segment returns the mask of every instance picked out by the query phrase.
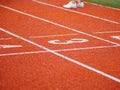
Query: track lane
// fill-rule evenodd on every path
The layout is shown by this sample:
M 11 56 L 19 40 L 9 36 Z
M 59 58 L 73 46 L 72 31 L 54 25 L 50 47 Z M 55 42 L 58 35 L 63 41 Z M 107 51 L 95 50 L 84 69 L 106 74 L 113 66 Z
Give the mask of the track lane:
M 94 67 L 96 67 L 98 69 L 108 73 L 111 75 L 115 76 L 119 78 L 120 78 L 120 74 L 119 71 L 120 71 L 119 67 L 120 65 L 118 64 L 120 59 L 119 53 L 120 49 L 120 47 L 115 47 L 117 48 L 110 48 L 98 49 L 84 50 L 76 51 L 78 50 L 74 51 L 70 52 L 72 51 L 61 52 L 59 53 L 66 55 L 64 56 L 68 56 L 82 62 Z
M 67 59 L 68 60 L 72 61 L 73 63 L 73 60 L 60 54 L 48 49 L 47 48 L 36 43 L 35 43 L 23 38 L 12 33 L 3 29 L 1 29 L 1 30 L 14 36 L 22 39 L 23 40 L 24 40 L 40 48 L 42 48 L 50 52 L 59 56 Z M 85 66 L 83 65 L 85 64 L 80 63 L 76 61 L 74 63 L 81 65 L 84 67 L 88 68 L 87 67 L 91 70 L 95 71 L 96 72 L 97 71 L 99 73 L 101 73 L 101 75 L 105 75 L 107 77 L 112 77 L 106 74 L 103 74 L 101 71 L 99 72 L 99 70 L 93 69 L 92 68 L 85 65 Z M 113 78 L 114 80 L 114 77 Z M 119 82 L 119 79 L 118 80 Z
M 52 24 L 58 26 L 69 30 L 75 32 L 85 35 L 87 35 L 87 36 L 95 38 L 109 43 L 119 45 L 119 43 L 115 43 L 115 42 L 104 39 L 90 34 L 88 33 L 83 32 L 73 28 L 71 28 L 67 26 L 65 26 L 61 24 L 48 20 L 37 16 L 35 16 L 31 14 L 20 11 L 10 7 L 2 5 L 0 5 L 2 7 L 9 10 L 17 13 L 20 14 L 31 17 L 38 20 Z M 4 25 L 4 24 L 3 23 L 3 25 Z
M 40 53 L 42 54 L 30 55 L 11 56 L 4 57 L 0 57 L 0 66 L 2 69 L 0 70 L 1 72 L 1 90 L 7 90 L 11 89 L 14 90 L 18 89 L 27 90 L 25 89 L 33 90 L 33 88 L 37 90 L 41 89 L 44 90 L 48 89 L 46 90 L 54 89 L 54 90 L 58 89 L 62 90 L 67 89 L 73 89 L 78 90 L 80 89 L 85 90 L 98 89 L 96 90 L 107 89 L 111 90 L 114 89 L 119 90 L 119 83 L 115 82 L 100 75 L 90 71 L 82 67 L 77 66 L 77 65 L 67 61 L 62 58 L 60 58 L 57 56 L 50 53 L 44 54 Z M 8 59 L 8 58 L 13 58 L 9 60 Z M 47 54 L 47 58 L 46 56 Z
M 15 87 L 14 88 L 14 89 L 21 86 L 21 88 L 29 89 L 34 88 L 39 89 L 37 88 L 58 89 L 67 89 L 71 88 L 80 89 L 84 89 L 87 87 L 85 83 L 87 83 L 88 87 L 87 89 L 91 88 L 100 89 L 102 88 L 100 87 L 105 87 L 105 89 L 114 89 L 114 88 L 118 89 L 119 87 L 119 83 L 114 82 L 109 79 L 106 78 L 101 76 L 100 74 L 100 76 L 97 74 L 94 75 L 92 71 L 87 70 L 88 71 L 87 73 L 85 68 L 85 71 L 79 68 L 83 68 L 76 65 L 71 65 L 72 63 L 69 62 L 70 65 L 67 65 L 66 64 L 68 64 L 68 62 L 69 61 L 65 61 L 63 59 L 58 58 L 58 57 L 52 54 L 47 54 L 49 58 L 42 59 L 47 56 L 46 55 L 46 54 L 42 54 L 43 55 L 38 54 L 41 56 L 35 55 L 36 56 L 30 55 L 26 57 L 13 56 L 10 58 L 14 59 L 10 61 L 7 59 L 9 58 L 5 57 L 0 58 L 3 60 L 6 60 L 1 64 L 4 66 L 8 66 L 3 69 L 3 71 L 5 70 L 12 71 L 9 73 L 10 72 L 1 73 L 5 75 L 4 78 L 4 79 L 10 77 L 5 83 L 4 80 L 2 80 L 3 84 L 2 83 L 3 88 L 7 88 L 6 89 L 8 88 L 4 86 L 5 84 L 9 86 L 9 88 Z M 16 33 L 25 37 L 25 38 L 29 38 L 27 37 L 32 34 L 27 34 L 28 33 L 26 32 L 30 32 L 25 30 L 28 26 L 22 27 L 23 28 L 22 30 L 20 26 L 18 32 L 16 26 L 12 25 L 12 28 L 10 28 L 10 23 L 9 21 L 8 25 L 2 25 L 5 27 Z M 56 62 L 56 59 L 61 61 L 62 60 L 63 60 L 63 62 L 59 65 L 58 64 L 58 62 L 53 64 L 53 60 Z M 65 62 L 67 62 L 66 63 L 64 67 L 68 69 L 62 69 L 62 70 L 66 70 L 65 71 L 61 71 L 61 69 L 61 68 Z M 34 61 L 36 57 L 41 58 L 40 61 L 34 62 Z M 70 72 L 66 72 L 62 79 L 58 77 L 64 74 L 64 72 L 67 70 Z M 21 80 L 18 82 L 15 80 L 20 79 L 19 75 L 20 76 L 23 78 L 23 81 Z M 43 61 L 44 67 L 41 66 L 40 69 L 39 66 L 41 65 L 41 61 Z M 26 67 L 20 65 L 24 64 L 23 63 L 27 64 L 27 68 L 28 66 L 27 70 Z M 90 73 L 90 75 L 91 76 L 92 74 L 92 78 L 87 78 Z M 26 62 L 24 62 L 23 58 L 25 58 L 27 59 Z M 52 62 L 51 63 L 47 61 L 50 59 L 52 60 Z M 44 63 L 45 60 L 48 63 L 45 65 Z M 11 82 L 10 84 L 11 80 L 15 81 L 12 84 Z M 24 82 L 24 85 L 27 85 L 27 87 L 22 86 Z M 42 71 L 42 74 L 40 73 L 42 69 L 46 71 Z M 113 66 L 113 68 L 116 68 L 118 66 Z M 14 71 L 18 71 L 18 74 L 14 72 Z M 43 76 L 45 76 L 42 80 L 41 79 L 42 76 Z M 34 35 L 31 28 L 31 33 Z M 28 23 L 29 26 L 32 26 L 31 24 Z M 19 60 L 15 59 L 18 58 L 17 57 L 21 59 Z M 33 63 L 40 63 L 38 64 L 37 65 Z M 28 20 L 24 18 L 26 22 Z M 47 34 L 51 34 L 49 31 Z M 10 62 L 12 63 L 10 66 L 9 63 Z M 33 76 L 35 78 L 29 78 Z M 32 65 L 33 65 L 33 67 L 29 67 Z M 52 65 L 54 68 L 54 69 L 51 67 Z M 52 74 L 51 75 L 48 76 L 48 74 Z M 54 79 L 50 80 L 52 79 L 50 78 L 56 78 Z M 44 83 L 44 80 L 48 80 L 46 81 Z M 26 37 L 25 34 L 26 34 L 28 35 Z M 34 71 L 36 72 L 34 74 L 33 70 Z M 56 72 L 60 72 L 61 73 L 56 73 Z M 29 74 L 32 74 L 30 77 Z M 104 84 L 103 81 L 106 81 Z M 57 69 L 56 70 L 57 65 L 58 65 Z M 83 75 L 81 78 L 81 74 Z M 54 76 L 53 74 L 50 73 L 54 73 Z M 57 79 L 59 82 L 56 81 Z M 82 84 L 78 83 L 81 82 Z M 22 25 L 23 24 L 19 25 L 22 26 Z M 24 33 L 20 33 L 23 32 L 24 31 Z M 8 62 L 6 62 L 7 60 L 8 60 Z M 30 60 L 31 63 L 29 63 Z M 47 67 L 48 65 L 48 68 L 45 68 Z M 75 69 L 72 68 L 76 67 L 75 68 Z M 50 71 L 47 70 L 50 69 Z M 78 71 L 81 70 L 81 72 Z M 100 77 L 98 78 L 97 78 L 95 77 Z M 37 79 L 38 81 L 38 82 L 36 81 Z M 16 81 L 17 83 L 17 84 L 15 83 Z M 38 23 L 40 22 L 35 22 Z M 52 25 L 51 27 L 53 28 Z M 12 77 L 15 76 L 14 78 Z M 97 81 L 98 83 L 95 82 Z M 20 23 L 19 21 L 18 23 Z M 32 28 L 34 27 L 30 27 Z M 16 31 L 14 31 L 15 29 Z M 34 56 L 35 58 L 33 58 Z M 91 56 L 90 58 L 92 58 Z M 29 61 L 27 61 L 28 59 Z M 34 70 L 33 69 L 34 66 Z M 31 70 L 32 68 L 32 72 Z M 27 71 L 28 69 L 28 73 Z M 38 72 L 39 74 L 37 74 Z M 85 76 L 86 78 L 84 78 Z M 57 84 L 55 83 L 57 82 Z M 41 84 L 41 88 L 40 86 Z M 23 21 L 24 23 L 24 20 Z M 18 67 L 19 66 L 21 67 Z M 43 69 L 44 68 L 46 69 Z M 80 69 L 77 69 L 78 68 Z M 84 72 L 86 73 L 83 73 Z M 68 77 L 69 76 L 71 77 Z M 91 83 L 92 82 L 94 83 Z
M 96 16 L 103 18 L 104 18 L 115 21 L 120 22 L 120 16 L 119 18 L 120 12 L 119 13 L 120 9 L 114 9 L 107 7 L 109 8 L 102 6 L 98 5 L 86 2 L 85 4 L 85 8 L 83 8 L 71 9 L 72 11 L 81 12 Z M 68 1 L 60 0 L 61 1 L 57 0 L 49 0 L 51 1 L 45 0 L 33 0 L 34 2 L 41 3 L 42 2 L 48 4 L 57 6 L 61 7 L 65 4 L 69 2 Z

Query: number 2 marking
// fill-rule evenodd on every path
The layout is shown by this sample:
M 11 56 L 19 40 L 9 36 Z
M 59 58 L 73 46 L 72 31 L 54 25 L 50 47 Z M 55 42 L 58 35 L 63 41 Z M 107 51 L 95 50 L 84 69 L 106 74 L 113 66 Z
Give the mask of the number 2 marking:
M 79 38 L 74 38 L 66 41 L 63 41 L 63 42 L 59 40 L 52 40 L 48 41 L 48 43 L 55 44 L 67 44 L 80 43 L 84 43 L 89 41 L 87 39 Z

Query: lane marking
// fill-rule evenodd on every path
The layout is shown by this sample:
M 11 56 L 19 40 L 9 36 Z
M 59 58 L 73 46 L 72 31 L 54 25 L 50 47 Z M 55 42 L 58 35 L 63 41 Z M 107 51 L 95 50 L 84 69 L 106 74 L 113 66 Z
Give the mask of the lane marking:
M 61 34 L 63 35 L 58 34 L 60 35 L 53 35 L 41 36 L 31 36 L 28 38 L 42 38 L 51 37 L 64 36 L 68 36 L 77 35 L 79 34 Z
M 116 24 L 120 24 L 120 22 L 115 21 L 104 18 L 103 18 L 89 14 L 81 12 L 75 11 L 69 9 L 65 9 L 65 8 L 54 5 L 46 3 L 36 0 L 31 0 L 34 2 L 45 5 L 56 8 L 61 9 L 67 11 L 72 12 L 83 15 L 97 19 L 101 20 L 112 23 Z
M 85 50 L 99 49 L 113 48 L 120 47 L 120 46 L 114 45 L 112 46 L 100 46 L 92 47 L 78 48 L 74 48 L 64 49 L 58 50 L 54 50 L 52 51 L 61 52 L 72 51 Z M 48 51 L 32 51 L 28 52 L 22 52 L 14 53 L 0 54 L 0 56 L 5 56 L 18 55 L 22 55 L 35 54 L 44 53 L 48 53 Z
M 19 55 L 23 55 L 36 54 L 43 53 L 47 53 L 47 51 L 32 51 L 30 52 L 25 52 L 13 53 L 1 54 L 0 55 L 1 56 L 8 56 Z
M 120 31 L 105 31 L 103 32 L 94 32 L 95 34 L 99 34 L 110 33 L 119 33 Z
M 0 48 L 18 48 L 22 47 L 22 45 L 0 45 Z
M 32 17 L 32 18 L 40 20 L 54 25 L 67 29 L 71 31 L 73 31 L 81 34 L 86 35 L 90 37 L 92 37 L 106 42 L 117 45 L 120 45 L 120 44 L 112 41 L 101 38 L 87 33 L 80 31 L 79 30 L 68 27 L 55 22 L 50 21 L 43 18 L 38 17 L 24 12 L 11 8 L 7 6 L 1 5 L 0 3 L 0 7 L 2 7 L 15 12 L 22 14 L 26 16 Z
M 3 40 L 9 40 L 13 38 L 0 38 L 1 42 Z
M 98 74 L 100 74 L 100 75 L 110 79 L 116 82 L 120 83 L 120 79 L 108 74 L 97 69 L 85 64 L 75 60 L 66 56 L 52 50 L 47 48 L 32 41 L 23 37 L 13 33 L 5 29 L 1 28 L 0 29 L 0 30 L 15 37 L 29 43 L 39 48 L 41 48 L 51 53 L 64 59 L 68 61 L 83 67 Z

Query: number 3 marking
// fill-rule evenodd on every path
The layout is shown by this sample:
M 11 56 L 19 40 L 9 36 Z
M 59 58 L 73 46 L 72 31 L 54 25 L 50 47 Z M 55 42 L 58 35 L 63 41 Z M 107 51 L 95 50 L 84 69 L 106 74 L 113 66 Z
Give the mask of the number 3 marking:
M 67 44 L 80 43 L 88 42 L 88 40 L 87 39 L 79 38 L 73 38 L 73 39 L 62 42 L 59 40 L 52 40 L 48 41 L 48 43 L 55 44 Z

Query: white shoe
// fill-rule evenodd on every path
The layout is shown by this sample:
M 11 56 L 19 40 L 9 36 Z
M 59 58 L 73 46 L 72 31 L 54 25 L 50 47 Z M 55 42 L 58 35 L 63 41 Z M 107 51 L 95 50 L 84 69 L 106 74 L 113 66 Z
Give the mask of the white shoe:
M 82 2 L 80 3 L 79 4 L 78 2 L 77 7 L 83 8 L 84 7 L 84 3 Z
M 67 4 L 62 6 L 65 8 L 77 8 L 76 3 L 75 4 L 71 2 L 70 2 Z

